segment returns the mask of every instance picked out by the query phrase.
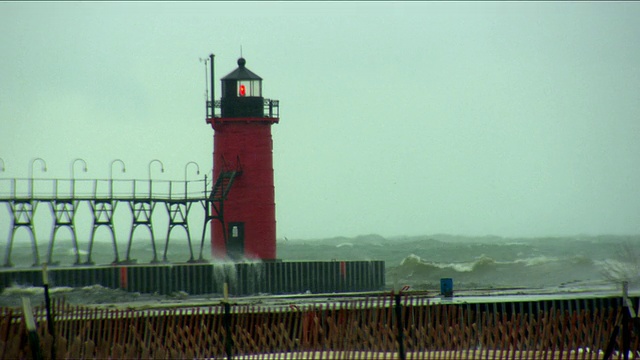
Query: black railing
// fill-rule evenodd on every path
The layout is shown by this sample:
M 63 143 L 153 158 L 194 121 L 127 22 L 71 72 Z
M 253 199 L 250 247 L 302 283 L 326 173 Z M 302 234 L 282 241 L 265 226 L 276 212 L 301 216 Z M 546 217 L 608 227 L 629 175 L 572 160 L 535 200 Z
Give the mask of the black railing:
M 58 199 L 91 200 L 109 199 L 120 200 L 151 199 L 160 201 L 169 200 L 187 200 L 195 202 L 201 200 L 206 200 L 211 187 L 211 179 L 205 179 L 184 181 L 176 180 L 110 179 L 27 179 L 23 178 L 5 179 L 0 179 L 0 202 L 4 202 L 25 199 L 31 199 L 48 201 Z
M 279 118 L 279 100 L 265 99 L 263 103 L 264 107 L 263 116 L 267 118 Z M 206 101 L 206 109 L 207 119 L 216 118 L 221 118 L 221 112 L 215 109 L 221 109 L 221 100 L 215 100 L 212 105 L 212 101 Z
M 264 107 L 265 117 L 274 118 L 279 118 L 279 100 L 264 99 Z

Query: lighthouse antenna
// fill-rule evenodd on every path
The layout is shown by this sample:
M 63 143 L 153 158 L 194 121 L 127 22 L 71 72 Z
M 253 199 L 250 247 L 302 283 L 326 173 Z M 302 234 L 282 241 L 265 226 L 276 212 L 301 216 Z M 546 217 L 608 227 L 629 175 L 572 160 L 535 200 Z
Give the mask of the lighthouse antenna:
M 209 108 L 210 104 L 209 99 L 209 89 L 208 70 L 207 65 L 208 59 L 199 58 L 201 62 L 204 62 L 205 76 L 205 100 L 206 108 L 205 117 L 208 118 L 209 116 Z
M 210 70 L 211 76 L 210 80 L 211 84 L 211 110 L 212 108 L 211 114 L 212 112 L 211 117 L 214 118 L 215 116 L 215 85 L 214 64 L 214 59 L 215 55 L 214 54 L 210 54 Z
M 242 46 L 241 44 L 240 49 L 240 57 L 242 58 L 243 57 Z

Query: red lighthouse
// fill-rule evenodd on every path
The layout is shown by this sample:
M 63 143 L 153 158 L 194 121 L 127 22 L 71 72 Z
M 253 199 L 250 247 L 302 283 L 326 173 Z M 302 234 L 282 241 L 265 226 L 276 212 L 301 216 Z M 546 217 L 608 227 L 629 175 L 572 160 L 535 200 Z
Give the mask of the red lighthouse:
M 272 260 L 276 258 L 276 230 L 271 126 L 279 121 L 279 104 L 277 100 L 265 99 L 262 95 L 262 78 L 245 67 L 246 62 L 244 58 L 240 58 L 236 69 L 221 79 L 222 96 L 220 100 L 208 104 L 207 122 L 214 130 L 213 175 L 214 182 L 210 196 L 211 208 L 211 232 L 212 256 L 218 258 L 242 258 Z M 211 60 L 212 82 L 211 86 L 213 91 L 213 54 Z M 220 115 L 216 115 L 216 108 L 220 108 Z

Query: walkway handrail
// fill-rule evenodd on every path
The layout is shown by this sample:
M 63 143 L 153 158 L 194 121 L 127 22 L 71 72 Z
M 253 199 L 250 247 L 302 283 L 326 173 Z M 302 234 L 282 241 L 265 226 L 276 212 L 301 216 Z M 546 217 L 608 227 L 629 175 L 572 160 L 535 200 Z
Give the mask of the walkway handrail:
M 208 188 L 205 178 L 197 180 L 158 180 L 124 179 L 96 179 L 24 178 L 0 179 L 0 202 L 16 200 L 41 200 L 64 199 L 89 200 L 98 199 L 131 200 L 135 199 L 180 200 L 197 201 L 207 199 L 207 194 L 203 189 Z

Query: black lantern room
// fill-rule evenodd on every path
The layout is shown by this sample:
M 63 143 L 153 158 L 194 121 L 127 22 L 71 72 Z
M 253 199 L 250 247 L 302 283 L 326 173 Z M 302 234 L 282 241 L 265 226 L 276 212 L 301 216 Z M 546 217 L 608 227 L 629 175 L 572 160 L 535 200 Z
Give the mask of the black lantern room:
M 233 71 L 221 79 L 222 96 L 221 99 L 221 114 L 222 118 L 264 117 L 264 100 L 262 96 L 262 78 L 257 75 L 245 67 L 246 61 L 243 57 L 238 60 L 238 68 Z

